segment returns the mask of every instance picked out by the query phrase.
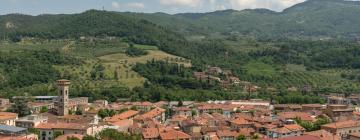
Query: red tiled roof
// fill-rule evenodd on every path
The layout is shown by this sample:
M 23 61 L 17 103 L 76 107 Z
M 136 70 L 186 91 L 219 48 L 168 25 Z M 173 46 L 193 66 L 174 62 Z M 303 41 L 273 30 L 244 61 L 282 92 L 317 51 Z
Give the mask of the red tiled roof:
M 217 134 L 220 138 L 223 137 L 235 137 L 239 136 L 239 133 L 235 132 L 237 131 L 223 130 L 219 130 L 218 132 L 217 130 Z
M 323 130 L 320 130 L 316 131 L 308 132 L 304 133 L 304 135 L 308 135 L 315 136 L 321 139 L 322 140 L 341 140 L 340 136 L 338 135 L 334 135 L 331 133 L 327 131 Z
M 278 114 L 279 118 L 282 120 L 291 119 L 300 118 L 301 120 L 308 121 L 313 121 L 315 120 L 313 117 L 312 118 L 310 113 L 302 112 L 281 112 L 279 113 Z
M 18 114 L 14 113 L 6 112 L 0 112 L 0 120 L 4 120 L 15 119 L 18 117 Z
M 292 131 L 304 131 L 305 129 L 299 125 L 297 124 L 292 124 L 288 125 L 284 125 L 284 127 Z
M 171 130 L 168 131 L 160 132 L 160 136 L 162 140 L 171 140 L 186 139 L 190 139 L 191 137 L 191 136 L 181 131 Z
M 322 127 L 327 128 L 337 129 L 342 128 L 358 127 L 360 127 L 360 121 L 348 120 L 347 121 L 337 122 L 328 124 L 322 125 Z
M 68 138 L 77 138 L 81 140 L 83 137 L 83 135 L 77 134 L 65 134 L 67 135 L 62 135 L 56 138 L 55 140 L 68 140 Z
M 252 124 L 250 122 L 242 118 L 239 118 L 232 120 L 231 123 L 237 125 L 247 125 Z
M 144 139 L 155 139 L 159 137 L 160 136 L 158 128 L 145 128 L 144 130 L 143 128 L 142 135 Z
M 108 122 L 115 122 L 121 120 L 128 119 L 138 114 L 140 112 L 132 110 L 127 110 L 129 111 L 126 111 L 122 113 L 115 115 L 114 116 L 109 118 L 104 121 Z
M 145 114 L 135 117 L 135 119 L 142 119 L 153 118 L 160 115 L 165 112 L 165 109 L 160 108 L 156 108 L 150 111 L 145 113 Z
M 126 120 L 121 120 L 114 122 L 111 123 L 112 125 L 121 127 L 132 126 L 133 125 L 133 121 L 132 120 L 124 119 Z

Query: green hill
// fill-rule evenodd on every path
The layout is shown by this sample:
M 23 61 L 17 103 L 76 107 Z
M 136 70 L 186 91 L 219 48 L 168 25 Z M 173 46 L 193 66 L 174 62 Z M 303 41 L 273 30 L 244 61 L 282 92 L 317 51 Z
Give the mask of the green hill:
M 178 31 L 185 33 L 189 33 L 207 35 L 211 35 L 215 32 L 224 35 L 243 35 L 261 38 L 269 38 L 273 39 L 282 38 L 311 38 L 323 39 L 332 38 L 359 38 L 360 32 L 358 13 L 360 13 L 360 2 L 356 1 L 332 0 L 309 0 L 305 2 L 295 5 L 280 12 L 276 12 L 265 9 L 245 10 L 240 11 L 232 10 L 218 11 L 207 13 L 188 13 L 172 15 L 162 14 L 139 14 L 143 17 L 150 21 L 170 28 L 174 28 Z

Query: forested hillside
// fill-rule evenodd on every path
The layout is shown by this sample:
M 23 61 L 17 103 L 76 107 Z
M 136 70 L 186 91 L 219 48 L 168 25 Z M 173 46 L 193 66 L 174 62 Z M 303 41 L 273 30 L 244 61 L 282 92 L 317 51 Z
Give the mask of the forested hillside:
M 65 78 L 73 81 L 72 96 L 89 96 L 90 100 L 97 99 L 106 99 L 110 101 L 115 101 L 119 98 L 130 98 L 134 100 L 148 100 L 152 101 L 167 100 L 210 100 L 256 98 L 272 98 L 281 103 L 315 103 L 322 102 L 318 95 L 333 92 L 341 92 L 352 93 L 360 92 L 360 75 L 358 74 L 360 66 L 360 44 L 356 41 L 360 33 L 360 19 L 356 17 L 360 11 L 359 2 L 336 0 L 310 0 L 279 12 L 275 12 L 264 9 L 246 10 L 240 11 L 233 10 L 217 11 L 209 13 L 191 13 L 171 15 L 163 13 L 146 14 L 114 12 L 91 10 L 79 14 L 59 15 L 45 15 L 33 16 L 14 14 L 0 16 L 0 81 L 0 91 L 4 97 L 26 93 L 35 95 L 54 94 L 55 89 L 53 83 L 54 79 Z M 232 75 L 239 77 L 241 81 L 262 87 L 256 94 L 251 95 L 244 89 L 244 85 L 227 89 L 221 88 L 219 83 L 213 83 L 196 80 L 193 76 L 193 72 L 205 71 L 209 66 L 216 66 L 231 71 Z M 286 91 L 290 87 L 295 87 L 300 90 L 292 92 Z M 311 92 L 303 92 L 303 87 L 311 87 Z
M 245 36 L 256 37 L 262 39 L 266 39 L 303 38 L 308 39 L 312 38 L 321 39 L 338 38 L 345 39 L 347 38 L 358 39 L 360 35 L 360 30 L 359 26 L 360 20 L 358 17 L 358 13 L 360 13 L 360 2 L 356 1 L 332 0 L 309 0 L 286 9 L 282 12 L 276 12 L 265 9 L 245 10 L 240 11 L 232 10 L 218 11 L 207 13 L 188 13 L 172 15 L 161 14 L 157 13 L 153 14 L 138 14 L 143 18 L 155 23 L 171 28 L 175 28 L 178 31 L 192 35 L 202 35 L 209 36 L 222 37 L 230 35 L 237 36 Z

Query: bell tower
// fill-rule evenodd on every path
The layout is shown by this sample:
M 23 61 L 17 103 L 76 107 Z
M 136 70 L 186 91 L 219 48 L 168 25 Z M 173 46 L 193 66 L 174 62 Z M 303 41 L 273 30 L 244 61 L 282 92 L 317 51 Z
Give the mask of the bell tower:
M 57 81 L 58 90 L 58 94 L 57 113 L 59 116 L 64 116 L 68 115 L 68 102 L 69 96 L 68 98 L 69 92 L 70 81 L 68 80 L 62 79 Z

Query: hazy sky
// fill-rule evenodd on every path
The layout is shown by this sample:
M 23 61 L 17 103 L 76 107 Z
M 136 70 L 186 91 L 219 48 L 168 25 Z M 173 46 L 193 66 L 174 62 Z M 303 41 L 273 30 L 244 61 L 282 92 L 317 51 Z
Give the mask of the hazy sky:
M 100 9 L 105 8 L 105 10 L 114 11 L 125 11 L 153 13 L 154 12 L 178 13 L 191 12 L 206 12 L 218 10 L 231 9 L 238 9 L 236 10 L 259 8 L 265 8 L 270 9 L 276 11 L 281 11 L 286 8 L 298 3 L 305 1 L 306 0 L 0 0 L 0 14 L 2 15 L 10 13 L 19 13 L 35 15 L 46 13 L 54 14 L 67 13 L 77 13 L 85 11 L 89 9 Z

